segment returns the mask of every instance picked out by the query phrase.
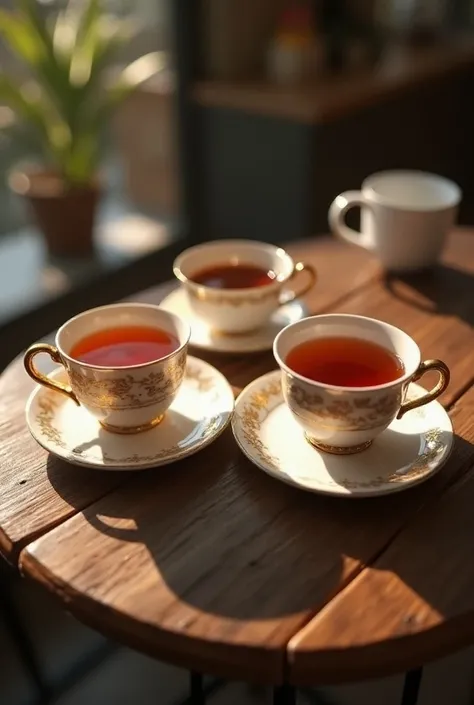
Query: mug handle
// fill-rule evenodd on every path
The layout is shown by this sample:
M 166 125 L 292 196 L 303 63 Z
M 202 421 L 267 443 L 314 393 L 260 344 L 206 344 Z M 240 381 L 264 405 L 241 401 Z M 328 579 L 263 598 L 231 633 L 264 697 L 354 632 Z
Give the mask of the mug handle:
M 421 362 L 417 370 L 409 382 L 415 382 L 421 378 L 427 371 L 436 370 L 439 374 L 439 379 L 434 388 L 422 396 L 418 398 L 402 404 L 396 418 L 400 420 L 406 412 L 424 405 L 436 399 L 445 391 L 449 384 L 450 378 L 450 371 L 446 364 L 440 360 L 436 359 L 432 359 Z
M 370 244 L 361 232 L 355 230 L 347 226 L 344 219 L 347 212 L 354 207 L 366 207 L 371 208 L 372 206 L 363 195 L 361 191 L 347 191 L 342 193 L 336 197 L 329 208 L 328 217 L 330 228 L 333 234 L 350 243 L 368 250 L 372 249 Z
M 317 280 L 317 274 L 316 270 L 313 266 L 300 261 L 294 265 L 294 270 L 289 278 L 289 282 L 296 277 L 299 273 L 304 271 L 308 273 L 309 277 L 308 282 L 304 285 L 300 291 L 285 291 L 280 298 L 279 304 L 280 306 L 285 305 L 306 294 L 313 286 Z
M 58 350 L 55 346 L 44 343 L 39 343 L 33 345 L 28 348 L 24 355 L 24 366 L 27 373 L 34 381 L 48 388 L 61 393 L 73 400 L 78 405 L 80 405 L 78 398 L 70 386 L 61 383 L 51 379 L 38 370 L 34 362 L 34 358 L 41 353 L 47 353 L 54 362 L 64 366 L 62 359 Z

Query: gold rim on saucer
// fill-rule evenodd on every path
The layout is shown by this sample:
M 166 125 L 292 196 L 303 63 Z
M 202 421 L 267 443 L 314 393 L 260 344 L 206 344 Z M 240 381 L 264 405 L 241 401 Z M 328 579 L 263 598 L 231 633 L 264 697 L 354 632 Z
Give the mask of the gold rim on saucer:
M 106 470 L 122 470 L 135 471 L 168 464 L 189 456 L 207 447 L 225 430 L 231 419 L 234 407 L 234 394 L 226 378 L 210 364 L 188 355 L 184 380 L 173 402 L 161 419 L 155 419 L 152 428 L 142 429 L 137 433 L 109 432 L 90 414 L 67 397 L 38 384 L 29 398 L 26 408 L 26 421 L 33 438 L 48 452 L 72 464 Z M 59 382 L 68 382 L 64 368 L 58 368 L 49 377 Z
M 308 442 L 302 429 L 291 413 L 283 398 L 280 369 L 255 380 L 243 390 L 237 399 L 231 427 L 238 445 L 251 462 L 272 477 L 292 486 L 311 492 L 349 498 L 379 496 L 401 491 L 424 481 L 435 474 L 448 459 L 453 443 L 453 430 L 449 415 L 439 402 L 435 401 L 409 412 L 400 420 L 396 419 L 362 452 L 341 453 L 319 448 Z M 418 398 L 426 391 L 417 384 L 410 384 L 407 395 L 407 401 Z
M 295 322 L 308 315 L 308 310 L 303 301 L 295 300 L 279 308 L 270 319 L 267 325 L 254 331 L 240 334 L 231 334 L 214 331 L 202 320 L 197 318 L 190 308 L 185 291 L 182 287 L 176 288 L 162 300 L 160 306 L 170 312 L 174 313 L 189 322 L 192 328 L 190 343 L 194 348 L 215 352 L 232 354 L 241 353 L 247 354 L 271 350 L 275 336 L 287 325 Z

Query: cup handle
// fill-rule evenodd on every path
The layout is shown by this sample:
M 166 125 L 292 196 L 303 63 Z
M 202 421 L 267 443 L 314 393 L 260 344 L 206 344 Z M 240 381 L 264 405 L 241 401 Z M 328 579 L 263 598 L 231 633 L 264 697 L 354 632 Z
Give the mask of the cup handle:
M 434 388 L 422 396 L 418 398 L 402 404 L 396 418 L 401 419 L 404 414 L 409 411 L 424 405 L 436 399 L 445 391 L 449 384 L 450 378 L 450 371 L 446 364 L 440 360 L 436 359 L 432 359 L 420 363 L 419 367 L 409 382 L 415 382 L 421 378 L 427 371 L 436 370 L 439 374 L 439 379 Z
M 293 280 L 299 273 L 304 271 L 308 273 L 309 277 L 308 282 L 304 285 L 300 291 L 286 291 L 281 294 L 279 305 L 281 306 L 287 304 L 304 295 L 311 289 L 317 280 L 317 272 L 313 266 L 300 261 L 301 262 L 296 263 L 293 271 L 289 279 L 289 281 Z
M 361 191 L 346 191 L 336 197 L 330 207 L 328 214 L 328 218 L 331 231 L 337 236 L 350 243 L 368 250 L 372 249 L 363 234 L 347 226 L 344 219 L 347 212 L 354 207 L 366 207 L 371 208 L 371 205 L 363 195 Z
M 38 370 L 34 362 L 34 358 L 41 353 L 45 353 L 49 355 L 54 362 L 64 366 L 58 349 L 53 345 L 42 343 L 31 345 L 24 354 L 24 367 L 29 376 L 36 382 L 48 388 L 63 394 L 67 396 L 80 406 L 80 402 L 70 386 L 61 383 L 51 379 Z

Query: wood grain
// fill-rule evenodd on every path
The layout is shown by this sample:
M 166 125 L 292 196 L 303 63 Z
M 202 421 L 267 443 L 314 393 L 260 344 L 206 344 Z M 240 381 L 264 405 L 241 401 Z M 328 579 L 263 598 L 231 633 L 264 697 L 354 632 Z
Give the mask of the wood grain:
M 419 512 L 375 563 L 366 569 L 289 642 L 289 673 L 291 681 L 299 685 L 379 677 L 406 670 L 456 651 L 474 642 L 474 478 L 473 474 L 474 412 L 474 388 L 471 388 L 454 407 L 452 416 L 456 433 L 455 461 L 464 471 L 457 482 Z
M 52 457 L 40 448 L 27 431 L 25 419 L 25 403 L 34 385 L 24 371 L 21 361 L 12 364 L 2 376 L 0 383 L 0 482 L 1 491 L 0 512 L 0 551 L 10 562 L 16 562 L 19 550 L 26 541 L 46 531 L 117 486 L 124 479 L 115 474 L 108 475 L 73 467 Z
M 270 479 L 244 458 L 233 441 L 230 430 L 206 451 L 175 465 L 142 473 L 113 491 L 76 508 L 76 515 L 68 518 L 60 504 L 70 487 L 47 477 L 56 497 L 51 505 L 59 525 L 29 545 L 21 554 L 20 569 L 58 595 L 75 615 L 93 627 L 151 655 L 184 666 L 233 678 L 278 683 L 286 676 L 288 642 L 292 648 L 292 668 L 296 663 L 298 633 L 333 606 L 367 567 L 383 559 L 386 550 L 411 522 L 468 472 L 474 463 L 474 426 L 472 422 L 472 393 L 462 395 L 472 376 L 472 305 L 467 296 L 471 294 L 474 257 L 472 242 L 461 234 L 453 239 L 444 265 L 428 276 L 378 281 L 372 260 L 362 260 L 360 273 L 352 263 L 364 253 L 330 242 L 300 246 L 300 253 L 316 263 L 322 275 L 320 297 L 315 289 L 308 302 L 316 310 L 343 310 L 381 317 L 402 327 L 414 336 L 426 357 L 438 355 L 451 365 L 454 380 L 443 401 L 448 405 L 459 398 L 453 412 L 459 437 L 454 452 L 443 471 L 431 481 L 402 495 L 355 502 L 306 494 Z M 221 361 L 221 367 L 237 386 L 269 367 L 271 355 Z M 313 672 L 313 654 L 302 649 L 302 673 L 336 678 L 335 650 Z M 24 545 L 30 530 L 30 518 L 20 513 L 9 526 L 22 534 L 16 545 Z M 359 282 L 358 293 L 347 295 L 349 280 Z M 363 618 L 366 604 L 377 605 L 375 598 L 372 603 L 355 602 Z M 328 619 L 328 639 L 336 638 L 331 630 Z
M 430 482 L 407 493 L 386 498 L 349 502 L 306 494 L 287 487 L 263 475 L 239 453 L 228 434 L 205 452 L 167 470 L 152 471 L 103 499 L 26 548 L 21 557 L 21 569 L 60 596 L 75 615 L 93 627 L 157 658 L 229 677 L 276 682 L 283 678 L 287 642 L 329 601 L 378 556 L 421 506 L 432 501 L 474 463 L 472 408 L 460 406 L 458 424 L 464 437 L 444 470 Z
M 349 313 L 365 315 L 384 320 L 403 329 L 413 337 L 421 349 L 422 359 L 439 358 L 447 363 L 452 373 L 450 386 L 440 401 L 448 407 L 474 380 L 474 369 L 472 363 L 472 351 L 474 347 L 474 300 L 472 294 L 474 290 L 474 233 L 472 229 L 461 229 L 450 238 L 442 264 L 432 271 L 405 276 L 383 276 L 374 278 L 350 296 L 343 297 L 337 302 L 323 310 L 335 313 Z M 253 356 L 244 367 L 235 370 L 233 384 L 244 386 L 261 374 L 277 367 L 271 352 Z M 430 373 L 419 382 L 427 388 L 433 386 L 437 377 Z M 312 307 L 318 296 L 316 288 L 308 301 L 310 311 L 316 313 L 317 309 Z M 358 253 L 359 249 L 351 247 L 345 250 Z M 337 259 L 334 265 L 334 272 L 337 267 Z
M 411 493 L 378 501 L 345 502 L 305 494 L 270 480 L 244 459 L 227 437 L 220 445 L 167 471 L 152 472 L 101 500 L 27 547 L 21 555 L 21 570 L 60 596 L 71 612 L 91 626 L 157 658 L 231 678 L 278 682 L 283 678 L 286 647 L 292 636 L 363 568 L 373 560 L 427 498 L 440 490 L 440 484 L 430 484 Z M 452 463 L 438 482 L 443 484 L 454 477 L 459 467 Z
M 27 543 L 89 505 L 120 484 L 130 481 L 130 474 L 103 474 L 74 467 L 52 457 L 35 443 L 28 433 L 24 417 L 24 406 L 33 386 L 23 369 L 22 361 L 18 358 L 0 378 L 0 483 L 2 498 L 0 505 L 0 552 L 15 565 L 20 550 Z M 370 282 L 378 275 L 379 269 L 375 260 L 360 249 L 355 252 L 331 238 L 317 238 L 301 243 L 294 243 L 289 249 L 297 259 L 301 257 L 315 265 L 319 273 L 319 283 L 308 297 L 308 304 L 312 310 L 323 310 L 336 301 Z M 191 350 L 195 354 L 222 370 L 238 392 L 251 356 L 222 355 Z M 157 304 L 174 287 L 172 283 L 142 292 L 128 299 Z

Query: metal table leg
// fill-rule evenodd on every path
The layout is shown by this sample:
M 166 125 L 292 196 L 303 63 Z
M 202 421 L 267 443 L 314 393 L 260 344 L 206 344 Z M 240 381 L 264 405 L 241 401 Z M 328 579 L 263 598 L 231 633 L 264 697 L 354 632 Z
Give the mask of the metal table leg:
M 205 705 L 206 697 L 204 687 L 204 683 L 203 674 L 196 672 L 190 672 L 190 702 L 194 705 Z
M 284 684 L 274 688 L 273 693 L 273 705 L 296 705 L 296 689 L 292 686 L 288 684 Z
M 0 617 L 2 614 L 7 629 L 11 636 L 17 649 L 23 664 L 34 683 L 39 693 L 41 699 L 46 699 L 50 694 L 50 690 L 42 676 L 36 657 L 33 645 L 18 613 L 17 609 L 6 582 L 2 583 L 2 576 L 0 576 Z
M 423 671 L 422 667 L 418 668 L 418 669 L 406 672 L 401 705 L 416 705 L 418 699 L 422 676 Z

